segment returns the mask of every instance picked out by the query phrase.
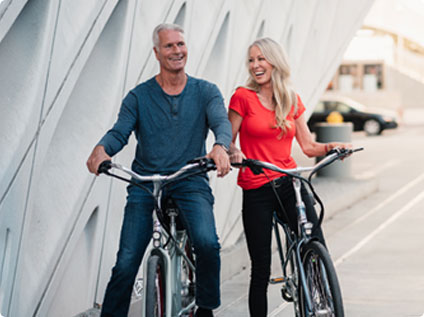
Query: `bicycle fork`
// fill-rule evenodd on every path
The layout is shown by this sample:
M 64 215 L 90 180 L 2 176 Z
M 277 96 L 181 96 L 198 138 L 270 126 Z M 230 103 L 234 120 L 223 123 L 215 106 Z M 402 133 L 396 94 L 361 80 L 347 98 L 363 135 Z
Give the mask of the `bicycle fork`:
M 312 301 L 310 295 L 310 291 L 308 286 L 306 282 L 306 276 L 302 261 L 301 254 L 301 249 L 303 244 L 308 242 L 312 233 L 313 224 L 307 220 L 306 212 L 306 208 L 301 195 L 301 181 L 296 178 L 292 180 L 296 198 L 296 205 L 298 213 L 298 229 L 299 235 L 301 239 L 298 243 L 295 252 L 296 256 L 296 260 L 298 264 L 300 279 L 299 283 L 303 284 L 302 285 L 302 289 L 306 303 L 307 312 L 308 316 L 312 316 Z

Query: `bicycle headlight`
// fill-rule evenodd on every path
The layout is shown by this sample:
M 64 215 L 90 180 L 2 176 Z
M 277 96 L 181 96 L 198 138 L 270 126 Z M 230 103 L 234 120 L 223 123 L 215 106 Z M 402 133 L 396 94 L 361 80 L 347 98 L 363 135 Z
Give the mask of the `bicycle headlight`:
M 157 231 L 154 231 L 152 236 L 154 240 L 159 240 L 161 237 L 161 233 Z

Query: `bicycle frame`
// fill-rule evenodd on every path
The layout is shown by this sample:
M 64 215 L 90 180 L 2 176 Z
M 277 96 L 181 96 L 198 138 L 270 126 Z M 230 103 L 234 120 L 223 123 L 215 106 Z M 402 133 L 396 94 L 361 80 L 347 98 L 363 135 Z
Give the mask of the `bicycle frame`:
M 296 208 L 298 216 L 298 235 L 293 235 L 288 225 L 281 221 L 278 217 L 276 213 L 274 213 L 273 220 L 273 226 L 282 268 L 284 276 L 288 276 L 287 271 L 287 265 L 294 254 L 297 264 L 297 268 L 299 271 L 300 281 L 307 305 L 307 312 L 309 315 L 312 311 L 312 303 L 308 286 L 306 282 L 306 275 L 302 264 L 301 255 L 301 251 L 302 245 L 308 243 L 311 238 L 312 228 L 312 224 L 307 220 L 305 205 L 301 195 L 301 181 L 297 178 L 292 177 L 292 181 L 296 199 Z M 287 250 L 284 256 L 280 233 L 278 225 L 281 225 L 285 234 L 287 241 Z M 297 287 L 291 279 L 285 281 L 293 284 L 289 285 L 292 289 Z

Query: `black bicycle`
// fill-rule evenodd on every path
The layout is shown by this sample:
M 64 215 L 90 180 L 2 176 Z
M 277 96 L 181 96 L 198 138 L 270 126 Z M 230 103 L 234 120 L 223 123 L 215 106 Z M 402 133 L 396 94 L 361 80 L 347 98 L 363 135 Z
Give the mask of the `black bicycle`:
M 144 255 L 143 268 L 143 317 L 173 317 L 186 316 L 190 317 L 194 316 L 195 300 L 195 257 L 189 237 L 178 218 L 179 211 L 172 199 L 162 200 L 162 193 L 164 188 L 171 183 L 176 182 L 194 175 L 202 174 L 217 169 L 212 159 L 202 158 L 195 159 L 171 175 L 158 175 L 143 176 L 119 164 L 106 161 L 99 166 L 99 172 L 119 179 L 139 187 L 151 194 L 154 200 L 152 243 Z M 129 179 L 110 172 L 111 168 L 123 172 L 133 178 Z M 144 186 L 142 182 L 153 182 L 153 191 Z
M 298 230 L 296 234 L 275 212 L 273 218 L 273 226 L 282 268 L 283 276 L 270 279 L 271 284 L 282 283 L 281 293 L 284 300 L 294 303 L 295 317 L 343 317 L 344 313 L 342 296 L 335 268 L 326 247 L 311 234 L 321 225 L 324 215 L 324 205 L 316 193 L 311 183 L 312 176 L 319 170 L 362 149 L 358 149 L 335 149 L 331 151 L 316 165 L 309 167 L 298 167 L 294 169 L 282 169 L 270 163 L 248 159 L 237 165 L 250 168 L 254 174 L 261 174 L 266 169 L 282 173 L 291 178 L 295 192 L 298 217 Z M 313 225 L 306 217 L 305 205 L 302 199 L 301 190 L 301 185 L 306 185 L 311 195 L 320 206 L 320 213 L 317 224 Z M 271 185 L 283 212 L 284 211 L 273 181 Z M 282 243 L 280 229 L 281 227 L 285 235 L 285 244 Z M 308 178 L 304 178 L 300 174 L 310 172 Z

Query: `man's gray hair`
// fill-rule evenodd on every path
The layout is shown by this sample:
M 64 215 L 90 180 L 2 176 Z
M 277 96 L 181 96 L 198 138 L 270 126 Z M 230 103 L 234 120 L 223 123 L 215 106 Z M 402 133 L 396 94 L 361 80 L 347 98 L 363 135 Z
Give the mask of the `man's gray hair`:
M 182 34 L 184 34 L 184 29 L 180 26 L 176 24 L 165 23 L 161 23 L 163 24 L 160 24 L 154 29 L 152 38 L 153 40 L 154 47 L 159 48 L 159 32 L 163 30 L 174 30 L 179 32 Z

